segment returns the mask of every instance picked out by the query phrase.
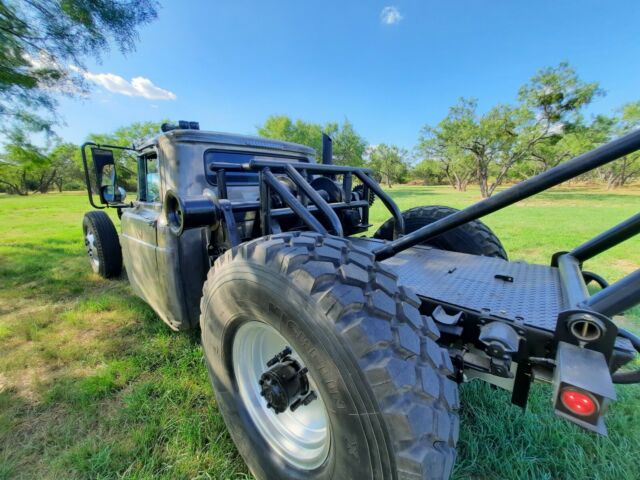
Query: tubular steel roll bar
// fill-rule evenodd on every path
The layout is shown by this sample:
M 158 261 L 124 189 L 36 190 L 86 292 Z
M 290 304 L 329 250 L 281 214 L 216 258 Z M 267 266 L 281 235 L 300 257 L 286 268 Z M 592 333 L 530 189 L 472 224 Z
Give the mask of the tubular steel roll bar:
M 574 257 L 581 263 L 640 233 L 640 213 L 637 214 L 607 231 L 597 236 L 572 250 L 570 254 Z
M 326 234 L 327 230 L 311 212 L 321 212 L 331 227 L 331 233 L 340 236 L 344 234 L 342 224 L 335 211 L 346 208 L 363 208 L 362 222 L 367 224 L 369 203 L 365 200 L 352 201 L 350 197 L 352 178 L 357 177 L 364 185 L 363 198 L 368 199 L 370 189 L 380 199 L 390 212 L 395 220 L 394 233 L 397 238 L 404 230 L 404 220 L 398 207 L 395 203 L 369 175 L 372 170 L 365 168 L 336 165 L 254 159 L 247 163 L 237 164 L 226 162 L 213 162 L 208 164 L 209 171 L 216 174 L 219 194 L 220 198 L 226 198 L 226 171 L 258 172 L 260 176 L 260 200 L 256 202 L 240 202 L 231 204 L 234 211 L 244 211 L 261 210 L 261 226 L 264 234 L 271 233 L 271 218 L 294 214 L 300 217 L 309 227 L 318 232 Z M 328 175 L 343 174 L 343 188 L 346 197 L 343 202 L 327 203 L 308 181 L 310 173 L 318 173 Z M 274 172 L 286 175 L 299 189 L 300 199 L 287 190 L 275 177 Z M 271 208 L 270 199 L 270 190 L 276 191 L 288 208 Z
M 273 174 L 269 168 L 264 168 L 260 174 L 263 181 L 260 182 L 261 188 L 265 190 L 264 195 L 261 191 L 261 198 L 263 206 L 262 225 L 262 231 L 266 234 L 271 233 L 268 225 L 271 217 L 270 205 L 271 197 L 268 188 L 275 190 L 296 215 L 297 215 L 312 229 L 320 233 L 324 234 L 328 233 L 324 226 L 312 214 L 311 216 L 305 207 Z M 343 231 L 339 219 L 333 210 L 327 215 L 336 235 L 343 236 Z
M 586 285 L 581 267 L 582 263 L 640 233 L 640 212 L 603 233 L 575 248 L 571 252 L 558 254 L 551 263 L 557 263 L 565 293 L 572 307 L 578 306 L 585 307 L 607 316 L 619 314 L 632 307 L 640 302 L 640 269 L 628 275 L 614 284 L 609 285 L 590 297 Z
M 639 269 L 595 294 L 587 300 L 586 306 L 592 310 L 607 316 L 612 316 L 623 312 L 640 303 L 640 269 Z

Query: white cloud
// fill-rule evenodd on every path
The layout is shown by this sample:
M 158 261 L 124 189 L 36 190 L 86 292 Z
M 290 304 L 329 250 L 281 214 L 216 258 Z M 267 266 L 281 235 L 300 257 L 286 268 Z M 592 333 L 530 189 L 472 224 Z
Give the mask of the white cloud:
M 140 76 L 134 77 L 129 81 L 118 75 L 110 73 L 94 73 L 86 71 L 82 73 L 84 78 L 101 86 L 108 91 L 128 96 L 138 96 L 154 100 L 174 100 L 177 98 L 174 92 L 156 86 L 150 79 Z
M 393 6 L 387 6 L 382 9 L 380 16 L 381 21 L 383 24 L 390 25 L 395 24 L 400 22 L 403 18 L 397 7 Z

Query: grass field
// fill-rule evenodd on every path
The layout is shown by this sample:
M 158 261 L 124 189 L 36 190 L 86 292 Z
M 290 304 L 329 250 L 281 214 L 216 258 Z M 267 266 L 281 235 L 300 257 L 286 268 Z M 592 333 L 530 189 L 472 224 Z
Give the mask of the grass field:
M 87 478 L 251 478 L 228 435 L 209 386 L 197 334 L 172 333 L 141 300 L 135 298 L 125 280 L 107 282 L 92 274 L 84 254 L 80 228 L 83 212 L 89 209 L 84 195 L 68 193 L 23 198 L 0 196 L 0 479 L 19 478 L 60 479 Z M 455 479 L 640 479 L 640 387 L 618 387 L 618 399 L 608 415 L 609 437 L 594 436 L 558 419 L 550 411 L 550 388 L 535 384 L 527 412 L 510 405 L 508 394 L 478 383 L 462 386 L 462 425 Z M 552 253 L 571 247 L 640 210 L 640 189 L 614 192 L 563 187 L 487 217 L 486 223 L 500 236 L 511 258 L 547 264 Z M 478 199 L 477 192 L 456 193 L 445 187 L 402 187 L 389 190 L 402 209 L 424 204 L 464 206 Z M 640 267 L 640 238 L 635 239 L 585 265 L 613 281 Z M 633 329 L 640 324 L 640 309 L 628 313 L 625 323 Z M 388 216 L 378 201 L 371 218 L 378 225 Z

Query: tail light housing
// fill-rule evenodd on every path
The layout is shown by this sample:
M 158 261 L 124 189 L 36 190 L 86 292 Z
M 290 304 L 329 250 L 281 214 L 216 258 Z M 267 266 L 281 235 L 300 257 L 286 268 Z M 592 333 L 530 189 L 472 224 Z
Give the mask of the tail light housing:
M 554 409 L 556 414 L 589 430 L 605 435 L 607 432 L 603 417 L 610 402 L 616 399 L 616 395 L 611 376 L 605 357 L 601 352 L 584 348 L 564 342 L 559 342 L 556 357 L 556 366 L 554 374 Z

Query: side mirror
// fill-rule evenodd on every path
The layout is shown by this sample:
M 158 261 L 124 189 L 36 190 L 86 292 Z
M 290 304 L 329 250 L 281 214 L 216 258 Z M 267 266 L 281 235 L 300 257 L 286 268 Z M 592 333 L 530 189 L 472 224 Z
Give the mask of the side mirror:
M 111 150 L 94 147 L 91 150 L 96 179 L 96 184 L 102 205 L 117 202 L 121 202 L 124 198 L 124 190 L 117 186 L 117 174 L 113 151 Z
M 107 185 L 100 187 L 100 195 L 102 200 L 103 198 L 106 203 L 123 203 L 126 197 L 126 192 L 123 187 L 111 185 Z

